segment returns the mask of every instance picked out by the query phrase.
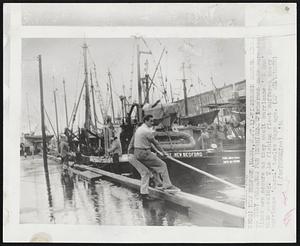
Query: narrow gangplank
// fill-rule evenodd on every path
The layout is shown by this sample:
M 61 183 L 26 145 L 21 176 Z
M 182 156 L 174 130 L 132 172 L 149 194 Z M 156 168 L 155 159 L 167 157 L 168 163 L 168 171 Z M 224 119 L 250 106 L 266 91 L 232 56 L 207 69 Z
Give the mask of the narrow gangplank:
M 88 170 L 82 171 L 69 167 L 69 171 L 81 178 L 88 181 L 92 182 L 96 180 L 97 180 L 102 177 L 102 175 Z
M 201 220 L 201 216 L 210 217 L 210 221 L 217 226 L 222 226 L 243 227 L 244 223 L 244 209 L 227 204 L 223 203 L 217 201 L 183 192 L 179 192 L 172 194 L 155 189 L 150 187 L 149 192 L 150 196 L 159 198 L 176 204 L 187 208 L 191 214 L 199 215 Z M 87 170 L 101 175 L 113 181 L 121 184 L 128 187 L 139 190 L 140 186 L 140 180 L 135 179 L 126 177 L 125 176 L 109 172 L 96 168 L 91 167 L 77 164 L 73 166 L 83 170 Z

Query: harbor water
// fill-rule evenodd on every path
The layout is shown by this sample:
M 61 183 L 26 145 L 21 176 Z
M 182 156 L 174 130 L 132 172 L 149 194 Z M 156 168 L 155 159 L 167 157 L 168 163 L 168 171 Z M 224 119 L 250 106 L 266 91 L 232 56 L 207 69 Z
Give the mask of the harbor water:
M 103 225 L 138 226 L 209 226 L 209 220 L 206 220 L 205 216 L 200 218 L 194 215 L 190 215 L 186 209 L 162 200 L 147 201 L 142 199 L 137 191 L 129 189 L 108 181 L 104 179 L 100 179 L 94 182 L 89 182 L 78 178 L 78 176 L 62 169 L 62 165 L 52 160 L 48 160 L 49 177 L 50 183 L 46 182 L 42 158 L 39 156 L 29 156 L 25 159 L 22 155 L 21 160 L 21 185 L 20 190 L 21 194 L 20 205 L 20 223 L 49 224 L 47 223 L 60 224 Z M 200 187 L 201 192 L 198 194 L 217 200 L 226 201 L 230 196 L 231 202 L 242 206 L 240 194 L 236 196 L 237 201 L 234 201 L 234 192 L 225 188 L 219 187 L 213 182 L 207 182 L 207 185 Z

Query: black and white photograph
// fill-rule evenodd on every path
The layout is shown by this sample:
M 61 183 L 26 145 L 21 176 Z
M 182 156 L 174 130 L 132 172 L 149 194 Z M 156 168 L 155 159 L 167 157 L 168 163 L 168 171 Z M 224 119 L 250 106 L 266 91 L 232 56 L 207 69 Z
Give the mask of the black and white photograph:
M 147 39 L 139 36 L 126 39 L 22 39 L 22 133 L 20 145 L 21 165 L 21 178 L 20 223 L 67 223 L 111 225 L 141 225 L 174 226 L 186 225 L 243 227 L 245 171 L 245 121 L 246 103 L 244 71 L 244 40 L 237 39 Z M 41 131 L 40 86 L 43 86 L 44 126 L 48 170 L 46 181 L 43 173 L 43 135 Z
M 296 164 L 295 143 L 296 53 L 295 4 L 184 3 L 15 3 L 4 5 L 4 163 L 3 167 L 4 189 L 4 233 L 7 242 L 147 242 L 227 242 L 270 242 L 272 233 L 275 242 L 295 240 Z

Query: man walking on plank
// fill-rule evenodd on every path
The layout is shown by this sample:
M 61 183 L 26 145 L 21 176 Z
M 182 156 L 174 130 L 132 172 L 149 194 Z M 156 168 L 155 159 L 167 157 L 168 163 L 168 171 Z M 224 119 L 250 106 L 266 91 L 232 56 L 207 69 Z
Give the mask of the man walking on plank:
M 152 144 L 161 152 L 166 156 L 167 154 L 161 147 L 157 141 L 155 140 L 154 135 L 151 128 L 153 124 L 153 115 L 146 115 L 143 120 L 144 122 L 136 131 L 134 135 L 134 155 L 138 161 L 142 162 L 145 166 L 153 170 L 162 176 L 162 190 L 169 192 L 176 192 L 181 190 L 173 185 L 170 180 L 168 171 L 166 163 L 159 158 L 153 153 L 151 151 L 151 146 Z

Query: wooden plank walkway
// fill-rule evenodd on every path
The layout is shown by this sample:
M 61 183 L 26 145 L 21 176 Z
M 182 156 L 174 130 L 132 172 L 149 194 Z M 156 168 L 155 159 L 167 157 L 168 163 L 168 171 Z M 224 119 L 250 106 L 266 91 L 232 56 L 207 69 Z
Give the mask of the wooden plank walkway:
M 245 210 L 241 208 L 206 198 L 198 196 L 183 192 L 179 192 L 175 194 L 168 193 L 149 187 L 149 196 L 159 198 L 173 203 L 184 207 L 188 208 L 190 214 L 194 215 L 200 218 L 202 217 L 206 219 L 209 218 L 210 224 L 213 226 L 244 227 L 244 220 Z M 140 190 L 140 180 L 134 179 L 121 175 L 105 171 L 98 168 L 94 168 L 86 165 L 75 164 L 73 168 L 69 167 L 69 169 L 78 175 L 82 175 L 86 178 L 90 177 L 92 179 L 96 178 L 97 179 L 102 176 L 113 181 L 136 190 Z M 51 159 L 59 162 L 61 159 L 53 156 L 47 156 Z M 82 170 L 75 170 L 76 166 L 77 167 Z
M 188 208 L 192 214 L 203 215 L 210 217 L 210 221 L 217 226 L 222 226 L 243 227 L 244 223 L 244 216 L 245 212 L 244 209 L 227 204 L 223 203 L 217 201 L 183 192 L 178 192 L 174 194 L 167 193 L 150 187 L 149 190 L 149 196 L 160 198 L 184 207 Z M 140 180 L 129 178 L 122 175 L 117 174 L 109 172 L 96 168 L 91 167 L 84 165 L 79 165 L 77 164 L 73 166 L 84 170 L 88 170 L 104 176 L 109 179 L 123 185 L 134 189 L 139 190 L 140 186 Z
M 67 168 L 73 173 L 77 175 L 81 178 L 88 181 L 92 182 L 102 177 L 102 175 L 88 170 L 84 171 L 82 171 L 75 169 L 71 167 Z

